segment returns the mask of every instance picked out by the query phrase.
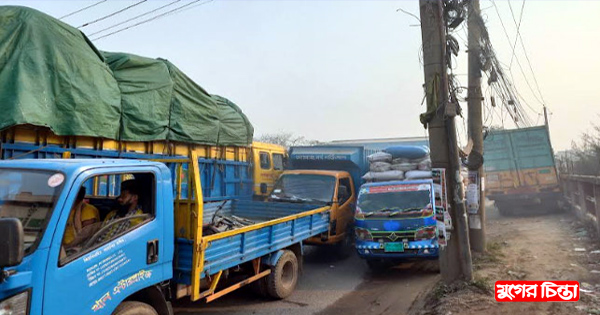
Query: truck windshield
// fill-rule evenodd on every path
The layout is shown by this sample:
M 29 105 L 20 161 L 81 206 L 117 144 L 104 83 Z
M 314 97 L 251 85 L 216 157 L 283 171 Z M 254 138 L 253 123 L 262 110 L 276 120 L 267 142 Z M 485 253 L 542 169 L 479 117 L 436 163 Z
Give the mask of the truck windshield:
M 358 206 L 363 214 L 368 215 L 374 215 L 384 213 L 388 214 L 404 212 L 414 210 L 420 210 L 429 207 L 431 202 L 430 190 L 416 190 L 414 191 L 404 191 L 384 193 L 361 193 L 358 200 Z
M 336 178 L 332 176 L 324 175 L 302 174 L 283 174 L 278 180 L 275 185 L 271 198 L 275 200 L 326 203 L 332 201 L 335 188 Z
M 60 173 L 45 171 L 22 170 L 12 169 L 0 169 L 0 218 L 18 218 L 22 223 L 25 235 L 24 240 L 25 253 L 28 254 L 32 251 L 41 237 L 48 219 L 55 204 L 64 180 L 64 176 Z

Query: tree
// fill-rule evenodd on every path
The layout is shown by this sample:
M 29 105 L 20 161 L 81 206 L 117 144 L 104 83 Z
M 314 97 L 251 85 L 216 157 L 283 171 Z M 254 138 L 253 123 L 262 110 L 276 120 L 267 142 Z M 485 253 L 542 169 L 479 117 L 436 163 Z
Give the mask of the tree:
M 569 173 L 581 175 L 591 175 L 596 176 L 600 175 L 600 125 L 594 124 L 592 130 L 583 134 L 579 143 L 573 141 L 571 150 L 563 156 L 557 158 L 561 171 L 565 171 Z
M 255 142 L 256 141 L 274 144 L 283 146 L 287 148 L 292 146 L 311 145 L 316 145 L 320 143 L 318 140 L 309 140 L 302 136 L 296 136 L 292 133 L 288 132 L 280 132 L 276 133 L 264 134 L 260 136 L 255 138 Z

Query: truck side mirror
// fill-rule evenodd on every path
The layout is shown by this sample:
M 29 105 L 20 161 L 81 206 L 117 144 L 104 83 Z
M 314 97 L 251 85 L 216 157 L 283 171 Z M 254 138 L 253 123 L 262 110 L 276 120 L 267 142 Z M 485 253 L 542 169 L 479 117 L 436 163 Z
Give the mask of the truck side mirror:
M 284 156 L 283 159 L 283 165 L 284 169 L 287 169 L 289 165 L 289 163 L 288 165 L 289 161 L 288 156 Z
M 267 184 L 265 183 L 261 183 L 260 186 L 260 190 L 261 194 L 266 194 L 267 192 Z
M 22 262 L 24 250 L 23 251 L 24 244 L 24 230 L 21 221 L 15 218 L 2 218 L 0 221 L 0 254 L 0 268 L 15 266 Z

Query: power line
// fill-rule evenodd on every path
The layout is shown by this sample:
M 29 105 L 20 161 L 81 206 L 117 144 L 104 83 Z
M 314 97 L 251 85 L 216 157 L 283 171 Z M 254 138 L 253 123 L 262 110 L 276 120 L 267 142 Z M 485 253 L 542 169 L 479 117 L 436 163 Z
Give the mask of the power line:
M 545 103 L 539 98 L 538 98 L 529 81 L 518 58 L 516 58 L 517 63 L 527 85 L 531 91 L 534 97 L 539 103 L 543 105 Z M 491 0 L 493 1 L 491 1 L 499 18 L 505 35 L 510 45 L 511 41 L 505 26 L 502 18 L 496 5 L 495 1 Z
M 525 47 L 522 35 L 520 33 L 519 27 L 517 26 L 517 37 L 519 40 L 523 49 L 526 59 L 533 77 L 536 88 L 543 103 L 544 107 L 546 103 L 544 99 L 538 84 L 537 79 L 530 60 L 528 56 L 527 51 Z M 512 14 L 515 25 L 517 25 L 516 19 L 515 20 L 514 14 Z M 523 2 L 523 6 L 524 8 L 524 4 L 525 0 Z M 512 12 L 512 7 L 510 7 L 511 9 L 511 14 Z M 523 12 L 521 10 L 521 16 Z M 509 7 L 510 5 L 510 0 L 509 2 Z M 520 26 L 520 21 L 519 24 Z
M 519 19 L 519 22 L 517 26 L 517 34 L 515 37 L 515 41 L 513 46 L 512 47 L 512 53 L 509 68 L 512 67 L 513 58 L 515 57 L 515 51 L 520 32 L 520 27 L 522 20 L 524 9 L 525 4 L 525 0 L 523 0 Z M 508 1 L 509 7 L 514 21 L 514 13 L 510 1 Z
M 167 4 L 147 12 L 121 22 L 93 33 L 88 35 L 88 37 L 90 37 L 114 28 L 147 15 L 153 13 L 162 9 L 170 6 L 176 3 L 182 1 L 180 0 L 176 0 Z
M 78 28 L 82 28 L 88 26 L 97 22 L 101 21 L 118 14 L 123 12 L 127 10 L 143 3 L 147 1 L 148 0 L 142 0 L 140 1 L 122 9 L 116 11 L 110 14 L 103 17 L 99 18 L 95 20 L 84 24 L 80 26 L 78 26 Z
M 196 0 L 184 5 L 150 18 L 131 25 L 115 31 L 101 36 L 91 40 L 97 40 L 116 34 L 126 30 L 146 23 L 168 15 L 174 13 L 178 13 L 192 8 L 198 6 L 210 3 L 215 0 L 208 0 L 191 7 L 189 6 L 200 1 L 201 0 Z
M 91 8 L 100 4 L 107 1 L 108 0 L 102 0 L 95 3 L 78 10 L 77 10 L 58 18 L 61 20 L 68 17 L 76 14 Z

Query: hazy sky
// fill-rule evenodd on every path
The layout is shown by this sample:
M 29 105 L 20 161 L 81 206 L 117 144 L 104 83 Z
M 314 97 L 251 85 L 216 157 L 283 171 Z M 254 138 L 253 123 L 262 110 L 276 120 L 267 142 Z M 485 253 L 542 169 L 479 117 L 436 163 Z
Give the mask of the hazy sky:
M 417 117 L 423 110 L 423 73 L 419 58 L 421 35 L 417 19 L 396 10 L 402 8 L 419 16 L 418 1 L 215 1 L 150 22 L 93 42 L 100 50 L 128 52 L 150 57 L 162 57 L 171 61 L 210 93 L 223 95 L 238 104 L 249 117 L 258 135 L 284 131 L 319 140 L 415 136 L 427 135 Z M 600 1 L 530 1 L 525 3 L 520 30 L 543 96 L 552 114 L 550 118 L 551 134 L 555 149 L 565 149 L 598 118 L 596 81 L 600 68 L 597 56 L 600 46 L 598 38 Z M 509 67 L 516 31 L 508 1 L 495 2 L 508 34 L 507 39 L 492 1 L 482 1 L 481 6 L 490 31 L 490 37 L 501 61 Z M 541 124 L 541 105 L 530 90 L 537 90 L 522 48 L 518 43 L 516 53 L 532 89 L 526 83 L 516 61 L 511 65 L 516 87 L 532 109 L 527 106 L 530 117 Z M 57 18 L 98 1 L 8 1 L 0 0 L 0 4 L 30 6 Z M 109 0 L 64 20 L 77 27 L 140 1 Z M 150 0 L 121 13 L 83 28 L 87 35 L 171 2 Z M 463 86 L 467 86 L 466 31 L 462 29 L 455 34 L 462 46 L 456 71 Z M 487 125 L 502 125 L 502 112 L 488 115 Z M 510 1 L 517 23 L 521 12 L 522 1 Z M 156 15 L 152 14 L 110 30 L 116 30 Z M 464 139 L 465 131 L 463 121 L 458 120 L 459 135 Z M 189 0 L 184 0 L 160 12 L 180 6 Z M 513 127 L 506 117 L 506 127 Z

